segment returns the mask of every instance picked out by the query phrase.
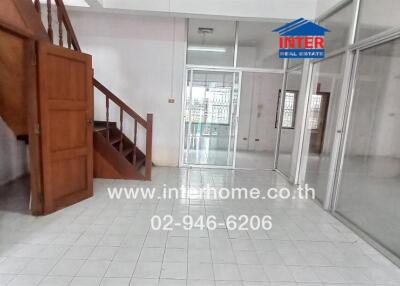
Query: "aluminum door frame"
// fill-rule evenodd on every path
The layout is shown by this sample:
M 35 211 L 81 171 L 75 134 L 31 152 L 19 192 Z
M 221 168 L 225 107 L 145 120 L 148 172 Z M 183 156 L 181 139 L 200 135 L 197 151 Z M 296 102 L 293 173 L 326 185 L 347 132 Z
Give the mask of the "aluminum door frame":
M 179 165 L 181 167 L 211 168 L 222 169 L 235 169 L 236 159 L 236 153 L 238 134 L 238 122 L 240 107 L 241 84 L 242 76 L 242 70 L 237 70 L 220 68 L 194 67 L 185 67 L 185 75 L 183 87 L 184 90 L 183 95 L 181 117 L 181 137 Z M 232 96 L 235 82 L 235 76 L 237 73 L 239 77 L 238 86 L 238 96 L 236 109 L 236 116 L 234 119 L 236 123 L 235 130 L 233 153 L 233 161 L 231 165 L 220 165 L 198 164 L 188 164 L 186 158 L 187 160 L 187 152 L 185 152 L 185 138 L 186 140 L 186 146 L 189 146 L 188 143 L 190 136 L 186 138 L 185 133 L 185 113 L 188 95 L 187 92 L 187 85 L 188 75 L 190 72 L 190 100 L 191 102 L 192 91 L 193 73 L 196 71 L 203 71 L 232 73 L 233 77 L 233 81 Z M 229 138 L 232 138 L 232 126 L 233 118 L 232 109 L 231 107 L 230 122 L 230 127 Z M 188 132 L 190 131 L 191 123 L 191 115 L 190 115 L 188 128 Z M 233 96 L 231 98 L 231 103 L 232 105 Z M 230 152 L 230 144 L 229 148 L 228 152 Z

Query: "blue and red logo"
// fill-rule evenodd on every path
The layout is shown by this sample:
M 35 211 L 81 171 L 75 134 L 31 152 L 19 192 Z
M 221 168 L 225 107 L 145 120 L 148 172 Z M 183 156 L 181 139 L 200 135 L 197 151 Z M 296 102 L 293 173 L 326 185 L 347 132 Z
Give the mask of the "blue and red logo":
M 279 58 L 325 58 L 325 33 L 330 31 L 323 27 L 303 18 L 299 18 L 276 29 L 272 32 L 278 32 L 280 36 L 279 41 Z

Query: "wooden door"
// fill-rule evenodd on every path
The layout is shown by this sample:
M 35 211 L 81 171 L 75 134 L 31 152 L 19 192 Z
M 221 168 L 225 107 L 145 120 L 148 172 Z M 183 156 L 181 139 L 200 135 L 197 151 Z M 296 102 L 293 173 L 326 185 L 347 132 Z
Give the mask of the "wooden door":
M 39 108 L 41 148 L 43 191 L 42 197 L 44 213 L 49 213 L 69 205 L 76 203 L 93 195 L 93 86 L 92 82 L 93 74 L 91 56 L 82 53 L 45 43 L 40 43 L 38 47 L 38 74 Z

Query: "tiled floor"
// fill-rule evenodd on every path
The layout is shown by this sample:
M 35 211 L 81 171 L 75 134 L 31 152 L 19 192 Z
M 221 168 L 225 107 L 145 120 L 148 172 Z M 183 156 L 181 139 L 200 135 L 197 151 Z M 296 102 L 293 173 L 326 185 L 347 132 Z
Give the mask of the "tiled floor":
M 263 190 L 273 186 L 287 186 L 286 181 L 275 172 L 262 172 L 214 170 L 189 170 L 173 168 L 155 168 L 153 182 L 95 180 L 95 197 L 46 217 L 35 217 L 7 210 L 0 210 L 0 285 L 143 285 L 197 285 L 201 286 L 242 285 L 298 286 L 337 285 L 400 285 L 400 270 L 393 265 L 344 226 L 311 201 L 287 200 L 205 200 L 198 197 L 198 188 L 207 184 L 219 187 L 257 187 Z M 210 231 L 174 229 L 168 232 L 150 230 L 150 218 L 156 214 L 160 215 L 171 214 L 176 220 L 188 214 L 195 216 L 214 215 L 221 221 L 229 215 L 272 215 L 274 227 L 269 231 L 228 231 L 225 227 Z M 106 187 L 131 187 L 144 186 L 161 188 L 164 183 L 171 187 L 185 186 L 184 198 L 177 200 L 140 199 L 132 200 L 110 200 Z

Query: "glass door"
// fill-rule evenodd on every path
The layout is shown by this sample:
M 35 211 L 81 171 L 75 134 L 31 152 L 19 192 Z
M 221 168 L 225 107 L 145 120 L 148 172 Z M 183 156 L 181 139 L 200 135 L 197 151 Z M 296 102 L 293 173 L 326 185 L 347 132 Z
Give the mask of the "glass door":
M 184 164 L 191 165 L 201 165 L 227 167 L 234 167 L 237 136 L 238 107 L 239 103 L 240 78 L 241 74 L 239 72 L 193 69 L 189 69 L 188 74 L 185 106 L 184 123 L 185 127 L 184 148 Z
M 334 143 L 336 136 L 341 136 L 336 129 L 342 101 L 341 95 L 346 56 L 344 53 L 313 64 L 310 99 L 308 104 L 307 117 L 307 124 L 305 128 L 302 163 L 302 171 L 305 172 L 304 179 L 304 183 L 315 189 L 315 195 L 317 200 L 327 208 L 330 203 L 330 173 L 331 167 L 335 155 L 334 148 Z

